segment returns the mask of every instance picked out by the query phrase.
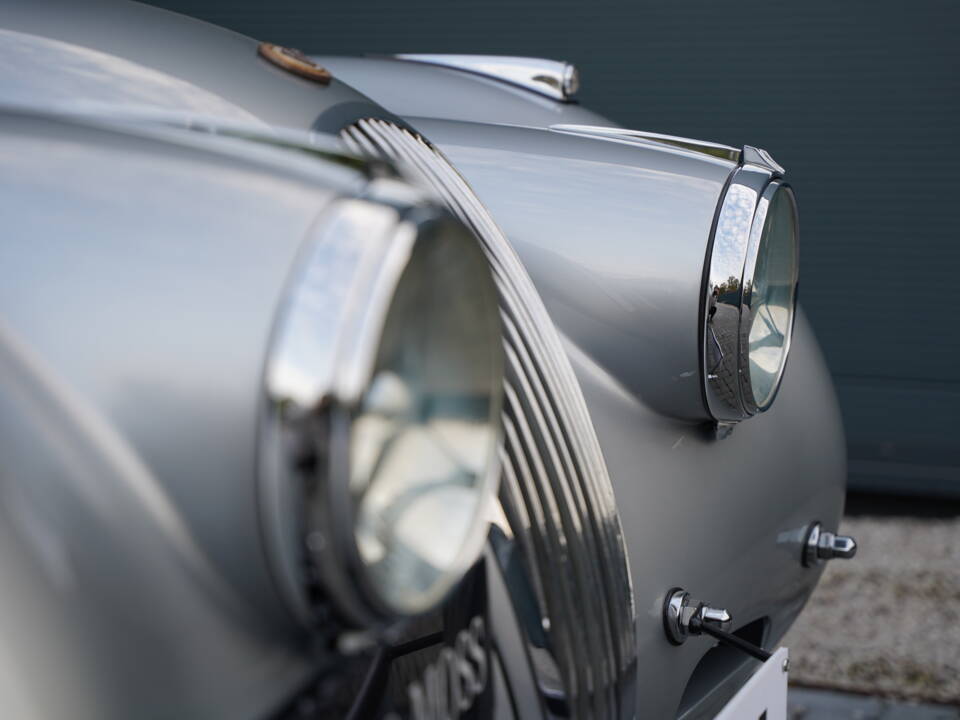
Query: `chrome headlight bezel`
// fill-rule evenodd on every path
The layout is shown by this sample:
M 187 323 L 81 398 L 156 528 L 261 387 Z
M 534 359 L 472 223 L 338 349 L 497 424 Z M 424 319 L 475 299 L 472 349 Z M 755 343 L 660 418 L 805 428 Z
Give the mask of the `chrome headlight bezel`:
M 747 147 L 741 154 L 741 164 L 734 171 L 721 197 L 708 248 L 701 304 L 701 370 L 706 408 L 714 422 L 731 425 L 770 409 L 780 387 L 789 354 L 796 314 L 799 258 L 799 232 L 796 200 L 791 187 L 783 181 L 783 170 L 766 152 Z M 776 372 L 771 391 L 763 398 L 755 398 L 749 366 L 749 320 L 753 304 L 759 251 L 769 229 L 768 212 L 777 193 L 785 194 L 792 213 L 793 269 L 789 315 L 784 334 L 782 359 Z
M 492 276 L 482 251 L 470 231 L 401 182 L 381 179 L 376 181 L 376 200 L 341 199 L 325 212 L 292 278 L 273 335 L 265 370 L 265 396 L 260 437 L 260 489 L 261 525 L 280 589 L 299 618 L 309 625 L 315 622 L 317 597 L 330 602 L 349 625 L 380 628 L 401 617 L 422 613 L 436 606 L 475 562 L 486 538 L 491 503 L 495 500 L 499 478 L 497 455 L 500 435 L 503 365 L 500 322 Z M 488 340 L 490 384 L 490 440 L 477 482 L 478 505 L 457 556 L 434 588 L 410 607 L 392 601 L 371 578 L 359 551 L 355 524 L 359 502 L 349 487 L 352 426 L 373 376 L 387 320 L 403 275 L 425 238 L 440 235 L 459 245 L 469 270 L 476 268 L 481 320 L 474 334 Z

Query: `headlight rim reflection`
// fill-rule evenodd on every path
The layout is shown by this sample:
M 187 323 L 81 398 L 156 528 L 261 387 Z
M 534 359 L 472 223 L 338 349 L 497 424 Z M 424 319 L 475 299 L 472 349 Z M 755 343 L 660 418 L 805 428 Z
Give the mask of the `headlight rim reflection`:
M 701 387 L 706 417 L 719 428 L 726 428 L 762 413 L 771 407 L 780 389 L 791 347 L 797 308 L 799 265 L 799 216 L 795 194 L 790 186 L 782 180 L 784 170 L 771 161 L 766 153 L 746 146 L 741 154 L 741 164 L 733 170 L 721 194 L 711 230 L 704 269 L 700 311 L 700 355 Z M 755 397 L 750 349 L 751 322 L 757 299 L 754 294 L 759 271 L 758 256 L 768 237 L 772 201 L 785 197 L 792 216 L 792 226 L 789 234 L 792 258 L 788 306 L 790 314 L 783 336 L 783 349 L 775 376 L 768 378 L 770 389 L 763 397 Z M 764 387 L 758 381 L 757 396 Z
M 286 286 L 283 303 L 275 321 L 264 372 L 265 395 L 258 450 L 261 531 L 277 584 L 293 614 L 306 626 L 315 627 L 329 605 L 341 626 L 383 631 L 402 618 L 427 612 L 440 603 L 481 555 L 499 479 L 497 448 L 500 442 L 503 380 L 502 334 L 493 272 L 476 238 L 451 215 L 396 181 L 379 179 L 371 184 L 367 199 L 336 199 L 318 220 Z M 373 378 L 399 287 L 421 248 L 431 242 L 439 259 L 454 258 L 449 267 L 433 263 L 434 274 L 421 272 L 416 281 L 435 297 L 449 297 L 457 282 L 470 278 L 479 297 L 474 298 L 476 324 L 462 332 L 449 319 L 460 317 L 455 309 L 438 313 L 447 321 L 421 333 L 433 344 L 423 351 L 425 367 L 448 368 L 444 361 L 459 354 L 444 352 L 451 343 L 462 343 L 480 358 L 440 374 L 444 380 L 424 386 L 445 391 L 450 398 L 479 397 L 483 446 L 474 444 L 476 479 L 471 486 L 477 505 L 458 551 L 432 594 L 406 605 L 391 602 L 369 577 L 355 535 L 356 501 L 350 488 L 351 444 L 354 423 Z M 416 481 L 417 455 L 408 464 Z M 414 329 L 419 317 L 411 316 L 405 321 Z M 413 298 L 422 289 L 414 283 Z M 453 401 L 451 414 L 461 409 Z

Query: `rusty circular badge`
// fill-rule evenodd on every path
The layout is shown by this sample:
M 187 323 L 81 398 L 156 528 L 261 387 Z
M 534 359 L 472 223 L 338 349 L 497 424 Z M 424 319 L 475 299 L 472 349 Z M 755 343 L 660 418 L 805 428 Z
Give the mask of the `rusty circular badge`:
M 328 84 L 332 77 L 329 71 L 314 62 L 301 51 L 269 43 L 261 42 L 258 48 L 258 54 L 267 60 L 281 68 L 305 78 L 324 84 Z

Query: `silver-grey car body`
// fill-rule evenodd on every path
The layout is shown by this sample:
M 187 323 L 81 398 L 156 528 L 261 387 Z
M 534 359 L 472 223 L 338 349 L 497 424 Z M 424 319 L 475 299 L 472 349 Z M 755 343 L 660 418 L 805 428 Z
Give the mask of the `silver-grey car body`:
M 707 421 L 701 370 L 704 274 L 719 204 L 739 160 L 627 132 L 588 109 L 476 73 L 411 60 L 313 56 L 334 78 L 326 85 L 292 74 L 257 55 L 258 41 L 145 5 L 13 2 L 0 17 L 0 205 L 5 227 L 0 250 L 0 574 L 0 702 L 11 717 L 290 717 L 324 710 L 324 698 L 351 690 L 352 711 L 406 712 L 402 692 L 432 661 L 424 659 L 370 687 L 369 661 L 342 663 L 351 676 L 337 676 L 336 649 L 318 648 L 283 596 L 263 536 L 259 464 L 264 362 L 284 290 L 317 215 L 337 197 L 363 197 L 385 161 L 357 156 L 350 129 L 378 122 L 429 147 L 429 160 L 401 147 L 399 171 L 480 233 L 504 294 L 506 351 L 523 376 L 508 387 L 507 467 L 531 480 L 501 478 L 502 520 L 495 521 L 480 563 L 483 578 L 456 593 L 476 593 L 476 613 L 485 618 L 490 671 L 484 700 L 464 711 L 500 717 L 709 717 L 720 709 L 751 674 L 755 661 L 699 637 L 675 647 L 663 632 L 665 594 L 678 586 L 727 609 L 738 632 L 755 644 L 774 648 L 804 606 L 821 572 L 802 563 L 811 524 L 835 531 L 842 509 L 846 469 L 842 426 L 829 376 L 810 325 L 800 310 L 776 404 L 726 434 Z M 555 441 L 530 440 L 531 467 L 520 468 L 508 433 L 548 434 L 556 427 Z M 424 181 L 441 159 L 453 167 L 450 198 Z M 524 487 L 558 498 L 556 508 L 525 495 Z M 576 664 L 610 663 L 592 674 Z M 538 526 L 533 505 L 549 511 Z

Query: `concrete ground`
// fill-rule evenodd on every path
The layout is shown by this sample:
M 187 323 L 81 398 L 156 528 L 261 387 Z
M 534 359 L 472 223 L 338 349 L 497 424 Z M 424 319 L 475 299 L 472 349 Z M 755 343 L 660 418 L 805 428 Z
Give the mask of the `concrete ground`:
M 896 516 L 881 508 L 885 514 L 847 516 L 840 531 L 854 536 L 860 545 L 857 557 L 851 561 L 831 561 L 807 608 L 784 640 L 791 657 L 791 681 L 800 685 L 870 694 L 882 698 L 960 706 L 960 516 L 932 517 Z M 935 715 L 879 715 L 872 711 L 859 717 L 939 717 Z M 856 717 L 859 715 L 810 715 L 809 718 Z
M 960 709 L 949 706 L 886 700 L 880 698 L 833 691 L 798 688 L 791 688 L 788 700 L 788 720 L 960 720 Z

